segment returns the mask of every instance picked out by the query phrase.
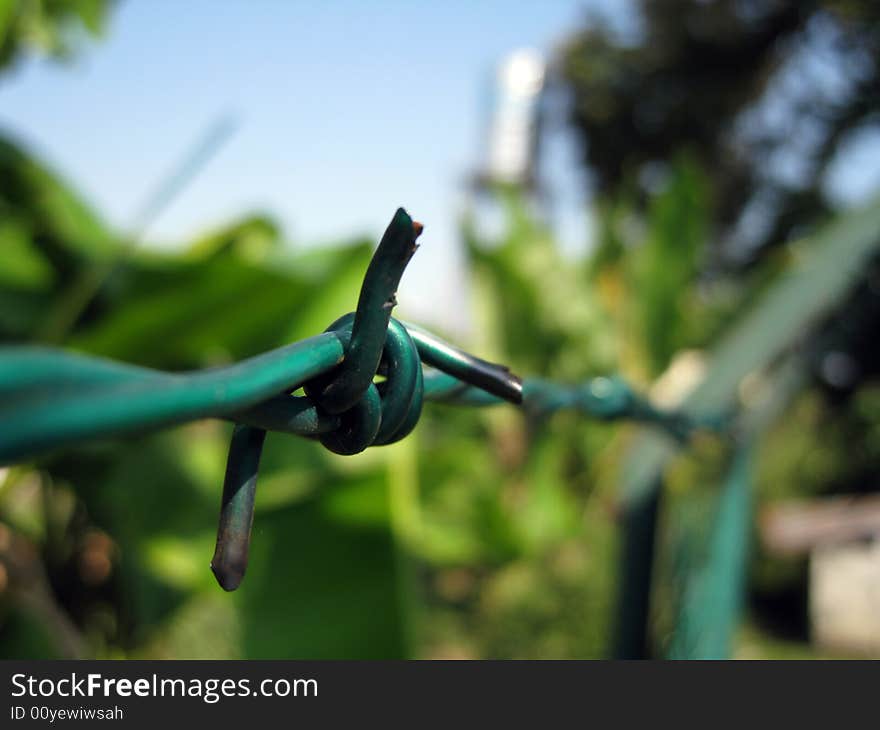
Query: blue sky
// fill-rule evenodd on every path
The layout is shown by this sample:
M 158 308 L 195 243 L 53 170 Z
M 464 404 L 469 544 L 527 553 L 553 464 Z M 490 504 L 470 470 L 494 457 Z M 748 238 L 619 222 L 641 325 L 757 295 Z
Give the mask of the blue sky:
M 130 229 L 149 194 L 218 117 L 233 115 L 238 130 L 203 172 L 150 227 L 148 238 L 154 241 L 184 240 L 213 225 L 258 208 L 277 216 L 294 245 L 326 242 L 359 232 L 377 237 L 399 204 L 427 225 L 421 249 L 405 278 L 400 297 L 407 310 L 428 319 L 439 317 L 436 301 L 463 285 L 454 226 L 464 180 L 478 162 L 494 65 L 507 53 L 522 46 L 547 51 L 583 20 L 586 6 L 620 9 L 620 3 L 547 0 L 540 2 L 312 2 L 188 0 L 184 3 L 126 0 L 113 10 L 106 38 L 90 46 L 70 65 L 30 59 L 0 81 L 0 125 L 28 143 L 78 186 L 101 213 L 120 229 Z M 567 196 L 577 195 L 565 173 L 575 162 L 567 152 L 560 157 L 559 178 Z
M 501 0 L 426 2 L 334 0 L 330 2 L 215 0 L 121 0 L 112 13 L 106 38 L 90 45 L 69 65 L 31 58 L 0 78 L 0 127 L 16 135 L 70 179 L 112 225 L 131 232 L 150 195 L 218 119 L 235 118 L 237 130 L 208 165 L 147 230 L 149 245 L 173 245 L 247 212 L 264 210 L 278 219 L 293 246 L 317 245 L 364 234 L 376 239 L 400 204 L 426 225 L 421 248 L 404 277 L 399 296 L 402 316 L 456 328 L 467 325 L 466 281 L 455 227 L 467 177 L 481 161 L 494 69 L 503 56 L 526 46 L 551 54 L 555 44 L 581 25 L 589 9 L 598 10 L 624 27 L 631 19 L 628 0 Z M 543 165 L 552 183 L 554 224 L 567 247 L 582 246 L 588 237 L 588 218 L 573 145 L 557 130 Z M 880 186 L 880 132 L 858 134 L 830 175 L 831 193 L 842 203 L 860 202 Z

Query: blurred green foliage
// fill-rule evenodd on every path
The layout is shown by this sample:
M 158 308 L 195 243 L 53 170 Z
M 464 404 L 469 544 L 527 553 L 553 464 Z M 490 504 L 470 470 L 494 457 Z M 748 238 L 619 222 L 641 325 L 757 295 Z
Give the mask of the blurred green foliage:
M 860 236 L 858 216 L 844 209 L 846 180 L 855 180 L 862 142 L 877 131 L 880 33 L 878 4 L 869 0 L 836 0 L 752 2 L 748 0 L 634 0 L 624 24 L 614 12 L 594 12 L 564 42 L 557 55 L 560 79 L 570 100 L 569 122 L 578 140 L 589 188 L 601 210 L 603 242 L 596 266 L 624 257 L 643 262 L 645 275 L 637 292 L 644 308 L 637 318 L 651 322 L 631 350 L 643 354 L 631 364 L 664 383 L 700 361 L 687 356 L 685 348 L 720 349 L 706 377 L 711 386 L 696 401 L 745 402 L 759 390 L 777 387 L 772 370 L 794 370 L 802 383 L 784 417 L 763 434 L 756 459 L 758 495 L 763 499 L 876 491 L 879 456 L 869 436 L 875 423 L 864 417 L 864 403 L 874 401 L 880 364 L 876 333 L 880 319 L 877 255 L 855 258 L 848 244 Z M 662 652 L 680 619 L 671 605 L 690 588 L 676 577 L 699 574 L 700 555 L 710 565 L 711 539 L 702 526 L 715 524 L 717 503 L 710 495 L 695 496 L 693 485 L 722 484 L 720 471 L 730 455 L 700 453 L 686 465 L 674 464 L 665 489 L 661 525 L 659 600 L 655 651 Z M 749 606 L 760 624 L 797 641 L 807 638 L 806 561 L 772 559 L 758 551 L 752 565 Z M 834 214 L 845 219 L 821 245 L 824 272 L 767 301 L 781 274 L 818 252 L 802 242 Z M 633 444 L 637 490 L 644 495 L 658 485 L 658 454 L 669 452 L 648 435 Z M 659 212 L 665 195 L 685 207 L 687 197 L 670 197 L 681 178 L 682 160 L 689 160 L 700 179 L 693 207 Z M 740 312 L 756 304 L 763 310 L 734 337 Z M 666 228 L 669 246 L 664 250 L 646 244 L 660 226 Z M 834 290 L 834 302 L 815 317 L 804 316 Z M 752 356 L 754 371 L 735 382 L 730 373 L 742 368 Z M 788 342 L 786 367 L 777 364 L 780 342 Z M 840 271 L 846 271 L 846 294 L 833 283 Z M 691 236 L 709 242 L 694 250 Z M 861 224 L 876 229 L 876 220 L 863 218 Z M 709 317 L 706 304 L 717 308 Z
M 79 40 L 85 35 L 98 35 L 103 31 L 111 0 L 0 0 L 0 68 L 11 64 L 20 56 L 30 50 L 49 54 L 62 58 L 69 56 L 75 50 Z

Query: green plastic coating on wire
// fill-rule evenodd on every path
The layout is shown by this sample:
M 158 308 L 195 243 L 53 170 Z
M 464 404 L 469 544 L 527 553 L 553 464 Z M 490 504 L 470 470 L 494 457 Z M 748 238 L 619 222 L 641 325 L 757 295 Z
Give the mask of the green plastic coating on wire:
M 226 417 L 286 391 L 295 390 L 310 379 L 339 363 L 344 353 L 340 339 L 329 332 L 227 367 L 187 374 L 169 374 L 48 348 L 30 347 L 3 347 L 0 353 L 0 464 L 31 458 L 52 449 L 94 439 L 151 430 L 209 417 Z
M 561 410 L 571 410 L 584 416 L 604 420 L 616 420 L 625 419 L 658 426 L 677 440 L 684 441 L 697 429 L 720 431 L 723 425 L 720 419 L 696 419 L 679 411 L 659 409 L 633 391 L 625 381 L 618 377 L 601 376 L 577 385 L 565 385 L 538 378 L 527 378 L 522 381 L 522 407 L 529 414 L 536 417 L 548 415 Z M 504 402 L 501 398 L 440 371 L 425 374 L 425 399 L 457 405 L 477 407 L 495 405 Z
M 215 551 L 210 566 L 221 587 L 228 591 L 235 590 L 243 579 L 247 565 L 254 510 L 257 474 L 266 431 L 262 429 L 240 424 L 234 428 L 227 465 Z
M 479 406 L 507 402 L 522 406 L 531 416 L 543 416 L 564 408 L 600 419 L 630 418 L 655 424 L 681 440 L 695 428 L 706 427 L 679 413 L 655 409 L 618 378 L 594 378 L 581 385 L 565 386 L 537 378 L 522 381 L 507 368 L 470 355 L 418 327 L 391 318 L 398 284 L 423 228 L 399 208 L 388 227 L 367 270 L 355 312 L 342 316 L 324 333 L 230 366 L 191 373 L 166 373 L 56 349 L 39 347 L 0 347 L 0 465 L 35 457 L 50 451 L 91 440 L 147 431 L 210 417 L 229 419 L 237 424 L 229 451 L 215 554 L 211 566 L 222 588 L 233 591 L 244 577 L 249 549 L 258 469 L 265 433 L 269 430 L 316 438 L 327 448 L 339 454 L 355 454 L 373 445 L 389 444 L 404 437 L 417 425 L 424 400 Z M 305 396 L 291 395 L 302 386 Z

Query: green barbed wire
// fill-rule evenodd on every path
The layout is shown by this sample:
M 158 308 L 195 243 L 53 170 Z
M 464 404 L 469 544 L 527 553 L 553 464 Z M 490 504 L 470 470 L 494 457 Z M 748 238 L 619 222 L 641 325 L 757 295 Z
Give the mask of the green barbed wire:
M 472 356 L 428 332 L 391 317 L 402 272 L 416 250 L 422 227 L 400 208 L 387 228 L 365 274 L 356 311 L 338 319 L 323 333 L 230 366 L 189 373 L 167 373 L 47 347 L 24 346 L 0 347 L 0 466 L 89 440 L 148 431 L 211 417 L 235 422 L 226 469 L 216 547 L 211 567 L 224 590 L 235 590 L 246 572 L 259 463 L 266 431 L 277 431 L 316 439 L 334 453 L 352 455 L 372 446 L 394 443 L 409 434 L 419 421 L 424 400 L 472 407 L 511 402 L 537 418 L 566 408 L 584 416 L 606 420 L 629 419 L 653 424 L 680 441 L 699 428 L 720 429 L 720 422 L 695 419 L 680 411 L 657 409 L 619 377 L 596 377 L 571 387 L 539 378 L 520 379 L 506 367 Z M 301 387 L 306 395 L 292 395 Z

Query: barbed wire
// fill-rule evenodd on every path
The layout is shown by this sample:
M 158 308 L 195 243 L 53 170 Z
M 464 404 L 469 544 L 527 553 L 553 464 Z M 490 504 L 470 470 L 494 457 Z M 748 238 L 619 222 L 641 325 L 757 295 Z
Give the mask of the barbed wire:
M 506 367 L 471 355 L 420 328 L 391 317 L 400 280 L 423 228 L 401 208 L 394 215 L 365 273 L 356 310 L 334 321 L 324 333 L 229 366 L 190 373 L 167 373 L 49 347 L 0 347 L 0 465 L 17 462 L 88 440 L 142 432 L 212 417 L 236 422 L 227 463 L 215 553 L 210 566 L 224 590 L 237 589 L 246 571 L 260 458 L 266 431 L 277 431 L 315 439 L 332 452 L 348 455 L 403 439 L 417 425 L 425 400 L 472 407 L 511 402 L 537 418 L 565 409 L 602 420 L 629 419 L 653 424 L 680 441 L 699 428 L 720 429 L 717 421 L 697 420 L 683 412 L 656 408 L 619 377 L 597 377 L 572 386 L 537 378 L 521 379 Z M 305 395 L 292 394 L 302 387 Z

